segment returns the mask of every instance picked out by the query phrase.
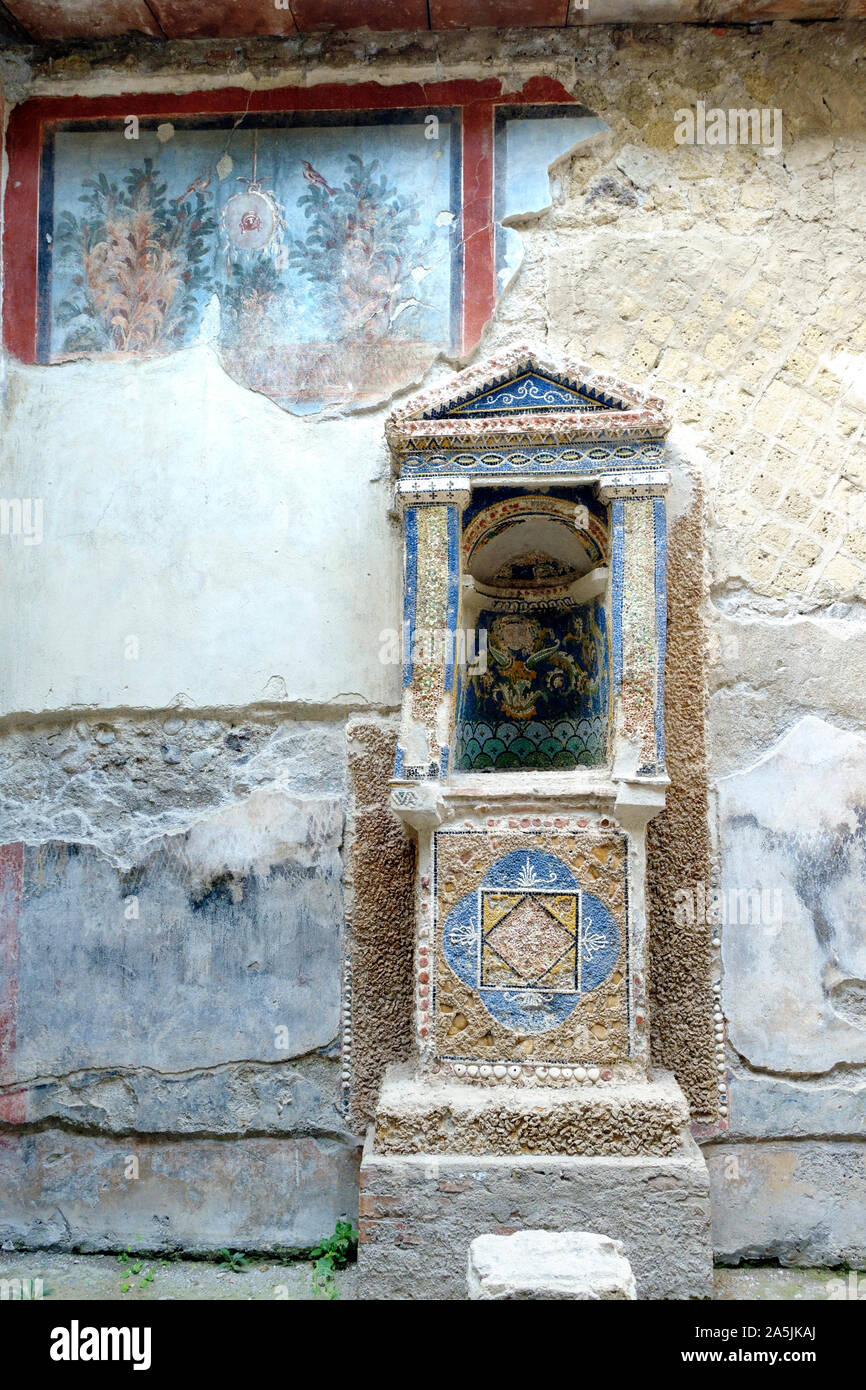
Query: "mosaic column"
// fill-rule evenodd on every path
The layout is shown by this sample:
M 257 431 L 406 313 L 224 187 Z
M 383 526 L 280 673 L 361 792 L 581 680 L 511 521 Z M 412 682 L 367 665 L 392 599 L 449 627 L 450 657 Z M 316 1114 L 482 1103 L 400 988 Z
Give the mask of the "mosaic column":
M 599 499 L 610 505 L 611 553 L 611 646 L 614 749 L 614 776 L 624 778 L 665 777 L 664 678 L 666 639 L 666 493 L 670 484 L 670 474 L 661 471 L 653 473 L 634 472 L 601 476 L 598 485 Z
M 393 774 L 397 781 L 441 780 L 448 776 L 456 685 L 457 637 L 460 591 L 460 524 L 462 511 L 470 499 L 470 490 L 446 479 L 403 480 L 397 484 L 397 504 L 403 509 L 404 541 L 403 688 L 401 723 Z

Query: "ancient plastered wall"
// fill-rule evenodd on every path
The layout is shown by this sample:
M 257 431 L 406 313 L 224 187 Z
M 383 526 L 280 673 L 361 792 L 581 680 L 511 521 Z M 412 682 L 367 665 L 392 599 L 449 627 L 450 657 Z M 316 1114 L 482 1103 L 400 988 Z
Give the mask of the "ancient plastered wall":
M 484 339 L 483 353 L 528 330 L 667 395 L 675 412 L 668 732 L 672 781 L 669 810 L 650 833 L 656 1056 L 677 1071 L 700 1118 L 711 1118 L 714 1082 L 704 1003 L 711 925 L 677 923 L 671 895 L 709 881 L 709 831 L 723 877 L 733 841 L 714 813 L 717 779 L 746 772 L 807 714 L 844 731 L 863 723 L 863 416 L 866 280 L 862 267 L 866 138 L 864 40 L 857 24 L 780 25 L 755 33 L 682 27 L 504 36 L 404 37 L 374 47 L 324 39 L 301 52 L 284 45 L 144 53 L 124 68 L 102 49 L 35 70 L 33 92 L 168 90 L 253 82 L 422 78 L 426 75 L 557 77 L 609 125 L 556 170 L 551 212 L 521 221 L 525 261 Z M 104 731 L 137 751 L 141 720 L 175 700 L 194 719 L 216 718 L 224 742 L 252 718 L 325 721 L 332 731 L 349 712 L 396 709 L 397 671 L 378 662 L 379 629 L 398 625 L 399 535 L 388 523 L 382 409 L 330 422 L 293 420 L 227 380 L 207 344 L 153 365 L 12 369 L 6 405 L 3 495 L 56 497 L 57 548 L 31 547 L 4 570 L 13 634 L 4 746 L 29 794 L 12 797 L 3 838 L 32 846 L 93 844 L 93 816 L 101 809 L 125 825 L 139 777 L 133 755 L 105 783 L 85 772 L 75 806 L 61 786 L 82 773 L 50 770 L 41 750 L 47 736 L 70 757 Z M 720 1128 L 711 1153 L 719 1251 L 852 1258 L 841 1191 L 862 1150 L 861 1068 L 814 1054 L 806 1068 L 770 1072 L 729 1048 L 730 1151 Z M 354 871 L 355 982 L 372 979 L 368 1000 L 381 998 L 386 959 L 395 967 L 381 1015 L 355 1023 L 356 1125 L 365 1117 L 383 1062 L 404 1055 L 408 1037 L 408 946 L 401 931 L 411 859 L 386 816 L 382 789 L 356 792 Z M 781 158 L 744 146 L 727 149 L 676 146 L 675 113 L 700 99 L 715 107 L 765 106 L 783 113 Z M 178 815 L 199 792 L 201 765 L 166 727 L 163 712 L 147 771 L 149 835 L 185 835 L 200 812 Z M 108 1135 L 122 1110 L 124 1130 L 146 1127 L 144 1106 L 90 1105 L 106 1078 L 88 1070 L 89 1037 L 74 1065 L 76 1097 L 59 1066 L 45 1094 L 84 1143 L 83 1119 Z M 811 953 L 816 1024 L 841 1000 L 853 1045 L 864 1031 L 852 1005 L 861 971 L 844 960 L 841 982 Z M 179 1118 L 160 1099 L 159 1126 L 212 1139 L 214 1124 L 274 1129 L 234 1093 L 208 1102 L 213 1120 Z M 789 1178 L 822 1172 L 822 1207 L 839 1215 L 810 1246 L 815 1213 L 787 1201 Z M 327 1069 L 327 1122 L 312 1126 L 352 1154 L 336 1114 L 336 1036 L 308 1064 Z M 124 587 L 124 557 L 146 528 L 153 589 L 139 595 Z M 752 979 L 755 998 L 771 982 L 734 949 L 726 957 L 729 1011 Z M 795 793 L 806 820 L 813 789 L 833 779 L 831 755 L 801 759 Z M 304 797 L 304 754 L 265 776 L 291 798 Z M 314 1191 L 323 1192 L 340 1166 L 298 1155 Z M 254 788 L 230 779 L 208 805 L 244 807 Z M 223 1061 L 202 1051 L 195 1062 L 209 1088 L 223 1076 Z M 128 634 L 144 635 L 147 661 L 132 669 L 122 646 Z M 358 915 L 359 866 L 372 865 L 366 921 Z M 374 954 L 380 904 L 387 909 L 388 953 Z M 285 516 L 302 518 L 303 550 L 283 534 Z M 97 900 L 98 912 L 124 907 L 118 887 Z M 855 861 L 842 885 L 850 907 L 859 880 Z M 340 1192 L 318 1213 L 321 1225 L 347 1200 Z M 764 1202 L 752 1244 L 746 1212 Z M 700 736 L 707 680 L 710 738 Z M 316 978 L 327 992 L 335 979 L 329 963 Z M 856 827 L 857 786 L 843 809 Z M 793 825 L 781 842 L 801 859 Z M 6 1114 L 16 1117 L 17 1092 L 5 1091 Z M 705 629 L 694 615 L 706 584 Z M 342 803 L 342 783 L 319 790 Z M 208 515 L 196 512 L 207 477 Z
M 0 981 L 0 1117 L 3 1176 L 0 1221 L 3 1241 L 100 1250 L 140 1239 L 151 1249 L 217 1250 L 229 1238 L 244 1248 L 309 1245 L 356 1208 L 358 1145 L 343 1116 L 340 1091 L 341 971 L 344 915 L 341 852 L 344 836 L 345 722 L 313 723 L 262 715 L 233 720 L 167 714 L 149 717 L 15 725 L 0 741 L 3 795 L 0 813 L 0 937 L 3 945 Z

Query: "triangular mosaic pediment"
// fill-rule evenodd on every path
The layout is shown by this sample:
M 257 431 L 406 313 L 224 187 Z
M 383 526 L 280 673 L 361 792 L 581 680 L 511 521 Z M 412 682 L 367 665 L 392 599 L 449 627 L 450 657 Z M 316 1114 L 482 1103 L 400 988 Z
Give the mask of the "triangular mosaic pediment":
M 425 413 L 423 419 L 477 419 L 531 413 L 536 415 L 556 411 L 624 410 L 629 408 L 623 400 L 588 386 L 578 380 L 555 376 L 530 369 L 461 398 L 453 399 L 443 406 Z
M 527 446 L 556 446 L 581 440 L 625 441 L 663 438 L 671 423 L 663 399 L 616 377 L 603 375 L 585 361 L 553 354 L 547 345 L 522 342 L 508 348 L 412 396 L 394 409 L 386 424 L 386 435 L 396 458 L 411 449 L 485 447 L 525 442 Z

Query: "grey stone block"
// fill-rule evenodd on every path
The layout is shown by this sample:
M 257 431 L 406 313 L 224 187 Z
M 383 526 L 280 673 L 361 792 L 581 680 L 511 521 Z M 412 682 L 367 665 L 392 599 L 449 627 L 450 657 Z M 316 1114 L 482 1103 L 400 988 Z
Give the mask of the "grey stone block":
M 186 835 L 162 839 L 130 873 L 121 873 L 105 856 L 82 845 L 61 843 L 25 848 L 21 908 L 17 928 L 17 1014 L 14 1049 L 0 1068 L 1 1082 L 20 1085 L 85 1071 L 138 1070 L 172 1075 L 235 1063 L 279 1063 L 333 1045 L 340 1026 L 341 927 L 343 912 L 339 847 L 342 834 L 342 805 L 335 799 L 298 800 L 281 793 L 261 791 L 242 804 L 196 824 Z
M 103 1071 L 81 1071 L 64 1078 L 44 1078 L 19 1092 L 25 1122 L 30 1125 L 46 1123 L 59 1124 L 84 1132 L 195 1135 L 206 1137 L 295 1133 L 355 1139 L 348 1131 L 339 1104 L 340 1060 L 316 1054 L 296 1061 L 270 1064 L 244 1063 L 171 1075 L 114 1068 Z
M 669 1157 L 568 1157 L 453 1155 L 383 1155 L 376 1153 L 368 1135 L 361 1168 L 359 1271 L 359 1296 L 366 1299 L 407 1300 L 465 1300 L 468 1250 L 476 1236 L 534 1229 L 559 1231 L 580 1229 L 620 1240 L 635 1275 L 639 1299 L 682 1299 L 712 1296 L 709 1182 L 705 1161 L 691 1137 L 685 1137 L 679 1152 Z
M 0 1241 L 38 1248 L 116 1251 L 140 1240 L 142 1250 L 184 1250 L 201 1254 L 227 1246 L 243 1250 L 267 1250 L 279 1246 L 309 1246 L 332 1232 L 338 1218 L 356 1219 L 358 1147 L 334 1140 L 318 1141 L 312 1138 L 249 1138 L 244 1140 L 107 1138 L 47 1130 L 34 1133 L 6 1133 L 0 1145 Z
M 742 1261 L 773 1260 L 793 1266 L 849 1265 L 866 1268 L 866 1146 L 865 1142 L 781 1142 L 769 1143 L 718 1143 L 705 1149 L 711 1182 L 714 1250 L 719 1262 L 736 1264 Z
M 780 1077 L 731 1069 L 727 1078 L 730 1118 L 726 1139 L 850 1139 L 861 1136 L 866 1141 L 866 1078 L 858 1071 L 839 1071 L 831 1079 L 819 1078 Z

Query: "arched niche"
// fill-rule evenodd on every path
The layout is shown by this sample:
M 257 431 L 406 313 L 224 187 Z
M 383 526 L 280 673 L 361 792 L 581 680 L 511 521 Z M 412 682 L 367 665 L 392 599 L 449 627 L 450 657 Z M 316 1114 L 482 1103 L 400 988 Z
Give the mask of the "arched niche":
M 500 615 L 508 603 L 561 606 L 577 595 L 555 594 L 557 577 L 577 586 L 599 565 L 590 545 L 584 558 L 575 547 L 582 532 L 606 554 L 605 606 L 595 605 L 600 667 L 587 681 L 598 682 L 603 707 L 566 711 L 590 722 L 574 733 L 562 727 L 543 750 L 544 730 L 538 730 L 538 757 L 521 742 L 526 771 L 589 769 L 606 761 L 620 780 L 665 779 L 664 668 L 666 633 L 666 494 L 665 439 L 670 422 L 661 399 L 571 359 L 552 357 L 545 347 L 522 344 L 457 374 L 451 381 L 415 396 L 392 413 L 385 430 L 398 476 L 397 499 L 405 521 L 404 630 L 407 634 L 401 725 L 394 771 L 395 783 L 446 782 L 466 763 L 467 681 L 459 656 L 475 648 L 471 628 L 477 614 Z M 541 630 L 507 629 L 523 646 L 510 646 L 500 622 L 498 654 L 509 652 L 525 665 L 543 650 Z M 415 632 L 445 635 L 416 657 Z M 573 533 L 551 500 L 573 507 L 579 519 Z M 529 695 L 541 688 L 535 664 L 527 666 L 533 677 L 522 675 Z M 561 651 L 574 644 L 555 631 L 548 644 Z M 543 677 L 573 685 L 563 666 Z M 537 556 L 531 576 L 518 563 L 525 555 Z M 489 755 L 504 756 L 493 731 Z M 404 809 L 419 798 L 401 794 Z M 485 609 L 478 599 L 495 598 Z
M 463 596 L 462 622 L 475 633 L 476 660 L 459 669 L 454 757 L 455 772 L 569 769 L 603 764 L 607 758 L 610 684 L 609 618 L 606 599 L 609 543 L 606 512 L 585 489 L 560 489 L 555 493 L 481 489 L 464 515 L 462 543 Z

